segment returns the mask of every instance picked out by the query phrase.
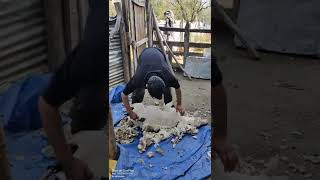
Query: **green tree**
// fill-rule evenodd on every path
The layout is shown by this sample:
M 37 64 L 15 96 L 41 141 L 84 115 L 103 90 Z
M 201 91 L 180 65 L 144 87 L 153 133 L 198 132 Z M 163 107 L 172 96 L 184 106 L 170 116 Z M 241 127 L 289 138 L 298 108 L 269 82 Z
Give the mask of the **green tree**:
M 207 24 L 211 24 L 211 7 L 210 7 L 206 9 L 205 9 L 199 13 L 198 18 L 199 21 Z
M 150 0 L 150 2 L 155 13 L 155 16 L 156 14 L 158 20 L 164 20 L 164 12 L 170 8 L 168 5 L 168 1 L 166 0 Z
M 202 12 L 210 7 L 210 2 L 207 0 L 170 0 L 170 3 L 174 9 L 175 15 L 180 16 L 186 23 L 185 27 L 184 42 L 184 61 L 189 55 L 189 50 L 190 32 L 190 27 L 191 23 L 196 21 L 197 18 Z

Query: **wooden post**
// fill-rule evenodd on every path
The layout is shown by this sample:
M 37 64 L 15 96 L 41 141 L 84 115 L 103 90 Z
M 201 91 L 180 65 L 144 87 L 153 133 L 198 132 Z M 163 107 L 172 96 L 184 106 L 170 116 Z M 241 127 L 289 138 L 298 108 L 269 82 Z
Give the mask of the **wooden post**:
M 133 57 L 133 61 L 132 72 L 134 75 L 137 65 L 137 57 L 136 52 L 137 54 L 137 48 L 134 46 L 136 38 L 135 28 L 134 7 L 132 0 L 129 0 L 129 6 L 130 14 L 129 12 L 130 19 L 130 23 L 131 37 L 130 42 L 132 49 Z
M 4 131 L 1 122 L 2 124 L 2 120 L 0 119 L 0 179 L 3 180 L 10 180 L 11 178 L 10 173 L 9 162 L 6 155 L 5 137 Z
M 148 47 L 152 47 L 153 40 L 153 36 L 151 35 L 153 35 L 152 20 L 152 16 L 151 7 L 150 0 L 146 0 L 146 5 L 147 21 L 147 31 L 148 43 Z
M 183 67 L 185 67 L 185 63 L 187 58 L 189 55 L 189 49 L 190 33 L 190 22 L 188 21 L 187 20 L 185 28 L 184 41 L 184 54 L 183 63 Z
M 112 115 L 110 105 L 109 103 L 109 110 L 107 123 L 108 125 L 107 129 L 108 143 L 109 147 L 108 145 L 108 151 L 109 159 L 116 160 L 117 153 L 117 149 L 115 136 L 114 132 L 113 123 Z
M 122 0 L 122 11 L 125 34 L 125 38 L 124 41 L 125 41 L 124 45 L 126 46 L 126 50 L 124 51 L 127 55 L 123 57 L 127 57 L 126 61 L 129 71 L 129 77 L 132 77 L 134 73 L 131 67 L 131 61 L 130 50 L 131 36 L 130 38 L 129 19 L 128 14 L 129 10 L 128 1 L 126 0 Z
M 65 41 L 64 29 L 63 20 L 63 10 L 62 1 L 60 0 L 45 0 L 44 3 L 45 10 L 46 16 L 46 22 L 48 38 L 48 62 L 50 70 L 53 71 L 57 69 L 64 61 L 66 56 Z
M 123 59 L 124 73 L 124 78 L 126 83 L 129 82 L 130 78 L 129 62 L 128 49 L 127 38 L 127 34 L 125 31 L 125 25 L 124 21 L 123 10 L 122 10 L 120 2 L 115 2 L 115 6 L 117 11 L 117 15 L 121 17 L 120 20 L 120 36 L 122 52 Z
M 170 63 L 174 62 L 172 60 L 173 57 L 170 53 L 169 55 L 169 59 Z M 171 45 L 169 45 L 169 49 L 171 49 L 172 51 L 173 46 Z

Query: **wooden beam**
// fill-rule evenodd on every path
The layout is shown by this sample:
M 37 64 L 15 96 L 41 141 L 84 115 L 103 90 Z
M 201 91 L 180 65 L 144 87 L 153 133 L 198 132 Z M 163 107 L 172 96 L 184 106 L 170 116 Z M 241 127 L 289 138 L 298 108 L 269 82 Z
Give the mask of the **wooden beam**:
M 246 46 L 248 50 L 252 55 L 255 59 L 259 59 L 260 58 L 258 53 L 255 49 L 253 45 L 246 39 L 248 39 L 244 33 L 243 34 L 239 28 L 226 13 L 216 0 L 212 0 L 212 3 L 213 7 L 216 11 L 216 12 L 222 16 L 224 21 L 229 28 L 235 33 L 241 42 L 242 43 Z
M 124 39 L 125 43 L 123 44 L 126 46 L 125 51 L 122 51 L 127 54 L 123 56 L 125 57 L 123 58 L 127 57 L 128 58 L 123 60 L 126 61 L 127 61 L 128 66 L 129 70 L 129 78 L 133 76 L 134 73 L 132 68 L 131 65 L 131 59 L 130 46 L 131 40 L 129 24 L 129 13 L 128 15 L 129 9 L 128 0 L 123 0 L 121 1 L 122 7 L 122 11 L 124 27 L 124 35 L 125 33 Z
M 190 80 L 192 80 L 191 76 L 188 74 L 180 64 L 176 58 L 170 47 L 167 43 L 165 39 L 161 33 L 160 33 L 163 39 L 164 39 L 164 43 L 165 43 L 168 49 L 170 54 L 171 54 L 172 57 L 178 65 L 183 72 L 187 75 Z M 171 64 L 170 65 L 171 67 Z
M 49 68 L 51 71 L 55 71 L 64 62 L 66 56 L 65 39 L 63 20 L 63 10 L 62 1 L 60 0 L 46 0 L 44 1 L 44 5 L 46 16 L 46 26 L 48 38 L 48 60 Z
M 189 47 L 204 48 L 210 48 L 212 47 L 211 43 L 195 43 L 191 42 L 190 44 L 189 42 Z M 184 42 L 172 41 L 167 41 L 168 45 L 171 46 L 169 45 L 180 47 L 184 47 Z M 153 42 L 156 44 L 158 44 L 158 42 L 156 41 Z
M 132 76 L 133 76 L 136 70 L 137 64 L 137 51 L 135 47 L 134 45 L 133 47 L 133 43 L 136 39 L 135 27 L 134 6 L 133 2 L 130 0 L 129 2 L 129 6 L 130 14 L 129 12 L 130 20 L 130 28 L 131 34 L 130 43 L 132 48 L 133 62 L 130 64 L 132 64 L 131 73 L 132 71 Z
M 179 32 L 185 32 L 185 29 L 184 28 L 180 28 L 164 27 L 159 27 L 160 30 L 163 31 Z M 210 33 L 211 35 L 212 31 L 211 29 L 190 29 L 190 32 L 205 33 Z
M 128 46 L 127 33 L 125 31 L 125 25 L 123 15 L 123 11 L 121 7 L 118 10 L 120 11 L 116 13 L 120 15 L 121 15 L 120 28 L 120 36 L 122 52 L 123 60 L 124 74 L 124 78 L 126 83 L 129 82 L 130 78 L 129 58 L 128 51 Z M 119 6 L 120 4 L 120 2 L 116 2 L 115 5 L 115 6 Z
M 5 136 L 3 128 L 2 124 L 1 126 L 2 120 L 2 115 L 0 118 L 0 179 L 6 180 L 10 180 L 11 179 L 9 162 L 6 154 L 7 150 L 6 149 L 5 140 Z
M 144 38 L 139 41 L 135 43 L 134 42 L 134 46 L 139 47 L 144 44 L 148 42 L 148 38 Z
M 153 31 L 152 20 L 151 5 L 150 0 L 146 0 L 146 6 L 147 22 L 147 31 L 148 43 L 148 47 L 152 47 L 153 41 Z
M 202 55 L 204 54 L 200 53 L 189 52 L 189 55 L 192 56 L 204 56 Z M 183 55 L 184 53 L 185 52 L 180 52 L 174 51 L 172 52 L 176 55 Z

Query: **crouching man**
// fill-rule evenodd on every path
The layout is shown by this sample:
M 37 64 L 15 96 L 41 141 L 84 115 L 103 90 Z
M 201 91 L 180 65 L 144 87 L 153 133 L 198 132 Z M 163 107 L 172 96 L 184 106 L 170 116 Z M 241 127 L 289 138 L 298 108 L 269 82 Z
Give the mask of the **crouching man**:
M 134 76 L 130 80 L 127 84 L 122 94 L 122 100 L 127 111 L 131 119 L 138 119 L 139 117 L 132 109 L 129 103 L 128 95 L 132 93 L 132 104 L 137 103 L 141 103 L 143 100 L 146 88 L 153 99 L 154 98 L 161 100 L 163 98 L 165 104 L 172 102 L 172 97 L 170 89 L 171 87 L 175 88 L 177 103 L 175 107 L 177 112 L 184 114 L 184 109 L 181 100 L 181 91 L 179 82 L 171 72 L 164 53 L 160 49 L 151 47 L 153 48 L 146 48 L 141 54 L 138 60 L 138 64 L 136 72 Z

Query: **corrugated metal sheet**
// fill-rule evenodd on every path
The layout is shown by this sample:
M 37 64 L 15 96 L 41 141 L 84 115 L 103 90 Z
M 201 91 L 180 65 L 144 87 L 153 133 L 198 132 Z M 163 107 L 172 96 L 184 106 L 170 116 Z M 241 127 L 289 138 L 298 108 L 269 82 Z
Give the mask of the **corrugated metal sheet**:
M 0 85 L 8 82 L 15 81 L 32 73 L 42 72 L 47 70 L 47 44 L 45 24 L 45 15 L 42 0 L 30 0 L 24 1 L 18 0 L 0 1 L 0 75 Z
M 117 32 L 113 38 L 114 39 L 109 40 L 109 87 L 112 87 L 122 83 L 124 83 L 124 72 L 123 59 L 121 45 L 121 41 L 119 31 L 118 34 Z M 109 33 L 114 27 L 116 22 L 114 18 L 113 19 L 109 19 Z

